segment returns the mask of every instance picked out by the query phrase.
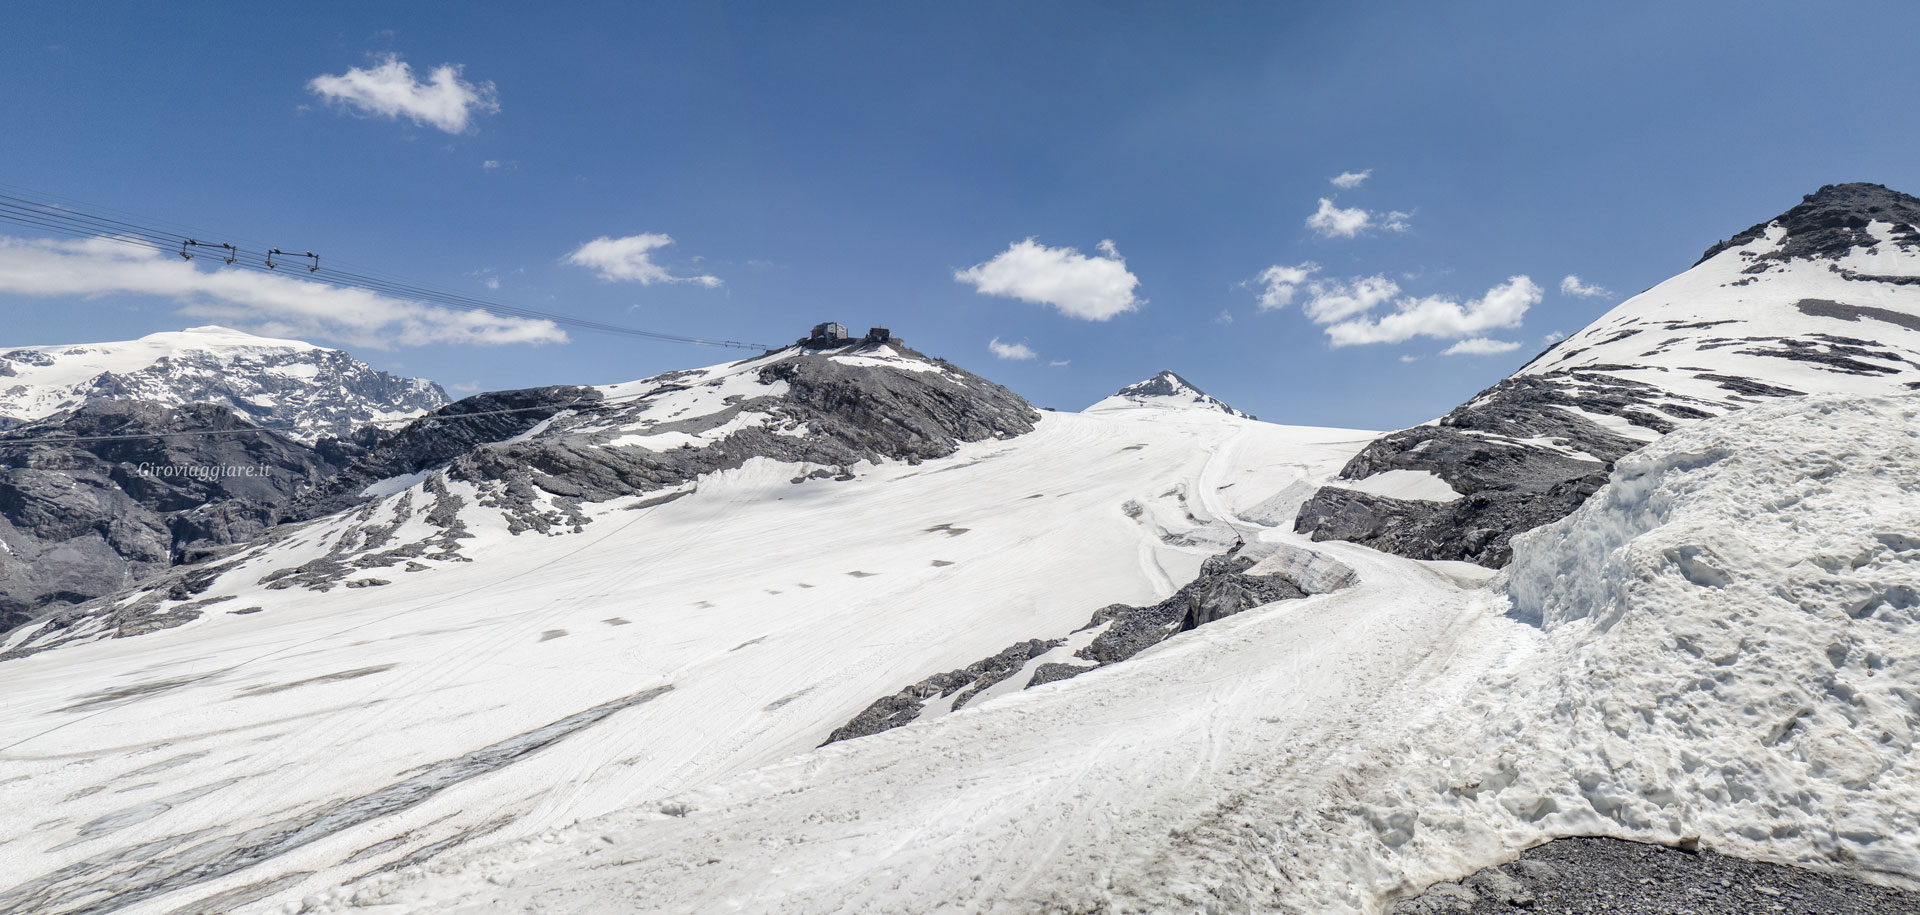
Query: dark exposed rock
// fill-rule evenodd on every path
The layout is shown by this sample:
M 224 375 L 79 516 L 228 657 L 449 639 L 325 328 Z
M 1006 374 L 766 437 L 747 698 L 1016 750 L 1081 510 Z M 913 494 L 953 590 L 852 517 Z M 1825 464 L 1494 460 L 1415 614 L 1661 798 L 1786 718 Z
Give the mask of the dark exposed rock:
M 1377 438 L 1347 463 L 1339 478 L 1357 481 L 1390 470 L 1430 471 L 1464 496 L 1448 503 L 1389 498 L 1335 486 L 1322 488 L 1303 504 L 1294 527 L 1317 541 L 1339 539 L 1414 558 L 1462 560 L 1497 568 L 1509 561 L 1511 537 L 1568 514 L 1602 485 L 1615 460 L 1639 447 L 1640 441 L 1605 429 L 1586 415 L 1611 416 L 1660 434 L 1674 428 L 1672 417 L 1687 419 L 1706 412 L 1675 401 L 1679 398 L 1656 386 L 1600 373 L 1606 366 L 1584 366 L 1578 369 L 1509 377 L 1433 424 L 1405 429 Z
M 1236 550 L 1206 559 L 1197 578 L 1166 599 L 1147 608 L 1116 604 L 1097 611 L 1083 630 L 1111 621 L 1111 625 L 1087 646 L 1075 653 L 1077 657 L 1103 665 L 1119 662 L 1178 633 L 1275 601 L 1304 597 L 1306 592 L 1284 577 L 1243 574 L 1257 562 Z
M 548 531 L 575 528 L 586 521 L 577 505 L 676 487 L 709 473 L 737 468 L 754 458 L 845 468 L 863 461 L 901 460 L 911 463 L 949 455 L 962 443 L 1029 433 L 1039 414 L 1018 395 L 950 364 L 925 358 L 891 337 L 886 344 L 862 343 L 834 351 L 844 356 L 882 345 L 901 355 L 938 365 L 940 372 L 899 371 L 838 362 L 830 355 L 805 352 L 770 364 L 758 371 L 762 383 L 785 382 L 785 393 L 743 400 L 715 413 L 652 427 L 653 432 L 681 431 L 695 433 L 718 428 L 745 410 L 770 414 L 778 423 L 740 429 L 704 446 L 662 450 L 605 446 L 614 435 L 603 433 L 573 434 L 565 427 L 527 441 L 486 444 L 467 451 L 447 465 L 448 477 L 482 486 L 491 494 L 483 502 L 507 513 L 516 530 Z M 575 405 L 579 423 L 622 428 L 651 405 L 644 398 L 629 403 Z M 781 434 L 805 424 L 805 436 Z
M 821 746 L 843 740 L 867 736 L 906 725 L 918 718 L 928 700 L 958 695 L 951 706 L 956 711 L 974 696 L 1020 671 L 1031 660 L 1062 644 L 1063 638 L 1050 641 L 1031 640 L 1015 644 L 991 657 L 983 659 L 963 668 L 934 675 L 878 700 L 846 724 L 833 732 Z
M 1459 882 L 1437 884 L 1390 907 L 1390 915 L 1518 915 L 1531 912 L 1567 915 L 1668 915 L 1687 911 L 1696 915 L 1748 915 L 1760 912 L 1817 912 L 1826 915 L 1910 915 L 1920 911 L 1920 894 L 1871 884 L 1854 878 L 1716 854 L 1603 838 L 1567 838 L 1530 849 L 1513 862 L 1483 869 Z
M 1714 381 L 1723 389 L 1745 396 L 1762 396 L 1775 397 L 1802 396 L 1804 392 L 1768 384 L 1751 379 L 1712 373 L 1697 373 L 1695 377 L 1704 380 Z
M 179 563 L 202 560 L 223 546 L 254 538 L 273 524 L 276 505 L 335 470 L 319 450 L 257 428 L 224 407 L 198 403 L 175 407 L 135 401 L 94 401 L 74 410 L 8 430 L 0 439 L 33 444 L 0 445 L 0 627 L 9 629 L 37 616 L 106 594 Z M 135 436 L 130 439 L 57 443 L 45 438 Z M 188 434 L 146 437 L 161 432 Z
M 281 514 L 282 521 L 300 521 L 339 511 L 363 501 L 362 490 L 375 481 L 436 469 L 483 444 L 503 441 L 524 433 L 567 407 L 597 402 L 604 398 L 597 389 L 574 386 L 553 386 L 479 394 L 447 405 L 366 446 L 362 452 L 336 474 L 294 500 Z
M 1847 321 L 1876 320 L 1913 330 L 1920 330 L 1920 316 L 1883 308 L 1852 305 L 1824 299 L 1803 299 L 1795 305 L 1799 311 L 1810 316 L 1839 318 Z
M 1245 574 L 1260 561 L 1237 548 L 1205 560 L 1197 577 L 1170 597 L 1146 608 L 1116 603 L 1100 610 L 1079 631 L 1108 627 L 1074 655 L 1088 664 L 1050 662 L 1037 665 L 1023 689 L 1072 677 L 1126 659 L 1181 632 L 1275 601 L 1305 597 L 1309 592 L 1285 574 Z M 1066 639 L 1023 641 L 966 668 L 935 675 L 873 703 L 847 724 L 834 731 L 825 743 L 873 734 L 910 723 L 918 718 L 927 700 L 959 694 L 952 706 L 957 710 L 979 692 L 1019 673 L 1033 660 L 1064 643 Z M 1343 586 L 1351 581 L 1324 568 L 1302 573 L 1304 577 Z
M 1799 258 L 1839 258 L 1855 247 L 1871 247 L 1879 243 L 1865 228 L 1872 221 L 1891 223 L 1899 247 L 1920 247 L 1920 200 L 1878 184 L 1850 183 L 1825 186 L 1803 198 L 1803 202 L 1776 218 L 1756 225 L 1709 248 L 1697 263 L 1705 261 L 1727 249 L 1742 246 L 1763 237 L 1770 226 L 1778 224 L 1787 230 L 1780 250 L 1758 257 L 1762 268 L 1768 262 Z
M 691 389 L 701 372 L 660 375 L 645 392 L 610 403 L 597 389 L 560 386 L 471 397 L 365 446 L 354 443 L 308 454 L 354 454 L 349 465 L 323 481 L 319 471 L 300 480 L 317 484 L 289 503 L 280 489 L 243 502 L 237 492 L 215 505 L 183 499 L 183 528 L 217 546 L 217 538 L 265 531 L 265 543 L 322 516 L 341 519 L 326 554 L 297 566 L 270 570 L 259 582 L 270 589 L 366 587 L 423 561 L 466 561 L 459 544 L 471 536 L 459 514 L 471 502 L 448 482 L 472 484 L 479 505 L 500 512 L 509 531 L 554 534 L 579 531 L 591 521 L 584 504 L 639 494 L 639 505 L 659 505 L 685 494 L 703 474 L 740 467 L 756 457 L 835 468 L 837 479 L 861 461 L 901 460 L 913 463 L 950 454 L 964 442 L 1011 437 L 1030 431 L 1039 414 L 1018 395 L 941 361 L 927 359 L 888 335 L 884 342 L 853 343 L 826 353 L 799 351 L 757 369 L 766 394 L 728 398 L 722 410 L 666 421 L 647 415 L 656 398 Z M 96 602 L 67 611 L 22 649 L 39 650 L 63 639 L 129 632 L 142 611 L 181 623 L 145 588 L 112 604 Z M 633 431 L 709 433 L 749 410 L 768 419 L 695 446 L 651 449 L 613 441 Z M 374 501 L 367 484 L 416 475 L 428 501 L 417 505 L 417 493 L 402 491 L 397 500 Z M 929 371 L 836 360 L 861 355 L 925 362 Z M 408 543 L 394 539 L 408 519 L 424 520 L 431 531 Z M 131 575 L 73 595 L 74 603 L 134 581 Z M 195 561 L 220 557 L 221 550 L 194 548 Z

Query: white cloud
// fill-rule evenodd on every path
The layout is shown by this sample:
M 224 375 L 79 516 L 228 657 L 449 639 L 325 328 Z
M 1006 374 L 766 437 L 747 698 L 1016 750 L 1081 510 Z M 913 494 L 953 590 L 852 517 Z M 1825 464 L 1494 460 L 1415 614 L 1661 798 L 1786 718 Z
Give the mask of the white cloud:
M 1371 168 L 1356 172 L 1344 172 L 1328 180 L 1331 184 L 1342 189 L 1352 189 L 1361 185 L 1371 174 Z
M 1234 317 L 1230 310 L 1226 309 L 1222 309 L 1214 319 L 1214 323 L 1224 325 L 1230 325 L 1234 323 Z
M 353 68 L 341 75 L 321 75 L 307 82 L 308 89 L 325 100 L 371 116 L 406 117 L 414 123 L 428 125 L 453 134 L 467 132 L 474 114 L 498 112 L 495 88 L 491 82 L 471 83 L 460 78 L 461 66 L 447 63 L 433 69 L 425 82 L 416 80 L 410 66 L 389 52 L 368 68 Z
M 491 290 L 497 290 L 500 286 L 500 281 L 498 277 L 492 276 L 488 276 L 482 282 Z
M 1442 355 L 1485 355 L 1509 352 L 1520 347 L 1519 342 L 1504 341 L 1483 337 L 1475 337 L 1461 340 L 1443 351 Z
M 988 346 L 994 355 L 1001 359 L 1014 360 L 1031 360 L 1037 358 L 1038 353 L 1023 343 L 1003 343 L 996 337 L 989 342 Z
M 1055 360 L 1047 363 L 1049 367 L 1066 367 L 1070 365 L 1070 360 Z
M 1544 345 L 1551 345 L 1567 337 L 1566 333 L 1559 331 L 1554 331 L 1547 334 L 1543 339 Z
M 1298 288 L 1308 280 L 1309 276 L 1320 269 L 1318 265 L 1310 261 L 1294 266 L 1273 265 L 1267 268 L 1256 277 L 1256 281 L 1266 285 L 1259 298 L 1259 308 L 1264 311 L 1280 308 L 1290 304 Z
M 1006 296 L 1037 304 L 1050 305 L 1067 316 L 1084 320 L 1105 321 L 1117 315 L 1135 310 L 1144 302 L 1133 294 L 1140 280 L 1131 273 L 1111 240 L 1104 240 L 1097 246 L 1103 257 L 1084 256 L 1072 247 L 1047 247 L 1030 238 L 1015 243 L 989 261 L 955 272 L 954 280 L 974 286 L 980 294 Z
M 1397 232 L 1406 232 L 1410 227 L 1411 213 L 1396 210 L 1388 212 L 1382 220 L 1382 227 L 1388 231 Z
M 1308 318 L 1318 324 L 1328 324 L 1364 313 L 1393 299 L 1401 291 L 1397 284 L 1382 274 L 1345 281 L 1316 281 L 1308 286 L 1312 298 L 1302 307 Z
M 693 283 L 712 288 L 722 285 L 720 278 L 709 275 L 675 275 L 652 261 L 652 251 L 674 243 L 670 236 L 660 233 L 643 233 L 638 235 L 616 238 L 602 236 L 586 243 L 562 259 L 564 263 L 593 269 L 600 279 L 608 281 L 634 281 L 646 286 L 656 283 Z
M 99 296 L 119 294 L 160 296 L 180 302 L 182 314 L 225 321 L 265 335 L 323 339 L 365 348 L 383 349 L 395 344 L 409 346 L 442 343 L 487 344 L 566 342 L 567 334 L 551 321 L 502 316 L 385 296 L 360 289 L 338 287 L 280 274 L 259 273 L 230 267 L 199 270 L 208 258 L 187 262 L 174 255 L 102 239 L 59 241 L 0 237 L 0 292 L 34 296 Z
M 1420 357 L 1415 355 L 1408 354 L 1399 355 L 1399 361 L 1404 364 L 1411 363 L 1419 361 Z
M 1602 287 L 1582 283 L 1578 276 L 1569 274 L 1560 282 L 1560 290 L 1563 295 L 1583 298 L 1609 296 L 1612 292 Z
M 1489 329 L 1517 327 L 1521 322 L 1527 310 L 1542 299 L 1542 289 L 1524 275 L 1517 275 L 1489 290 L 1483 297 L 1462 304 L 1446 296 L 1402 299 L 1396 304 L 1396 312 L 1374 319 L 1364 318 L 1337 323 L 1326 329 L 1334 346 L 1400 342 L 1418 336 L 1448 340 L 1476 336 Z
M 1362 208 L 1343 209 L 1336 207 L 1330 198 L 1320 198 L 1317 211 L 1306 219 L 1306 225 L 1324 237 L 1353 238 L 1372 225 L 1372 215 Z

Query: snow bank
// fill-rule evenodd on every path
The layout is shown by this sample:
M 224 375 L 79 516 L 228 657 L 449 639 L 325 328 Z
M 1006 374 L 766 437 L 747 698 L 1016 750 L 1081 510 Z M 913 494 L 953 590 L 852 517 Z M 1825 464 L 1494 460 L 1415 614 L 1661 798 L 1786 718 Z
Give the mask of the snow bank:
M 1722 852 L 1892 878 L 1920 879 L 1920 766 L 1912 753 L 1920 719 L 1920 395 L 1883 398 L 1801 398 L 1758 407 L 1672 435 L 1620 461 L 1611 483 L 1570 517 L 1517 538 L 1508 580 L 1515 616 L 1543 627 L 1549 644 L 1533 664 L 1477 704 L 1488 725 L 1469 741 L 1493 752 L 1465 781 L 1504 786 L 1491 792 L 1500 808 L 1519 821 L 1536 821 L 1542 836 L 1595 833 L 1663 842 L 1694 836 Z

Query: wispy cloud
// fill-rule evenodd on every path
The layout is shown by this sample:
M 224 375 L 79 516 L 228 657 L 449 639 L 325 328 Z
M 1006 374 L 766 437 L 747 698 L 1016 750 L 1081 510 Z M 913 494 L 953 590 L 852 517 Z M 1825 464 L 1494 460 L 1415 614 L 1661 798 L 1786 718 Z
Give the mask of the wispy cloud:
M 1070 365 L 1070 360 L 1055 360 L 1047 363 L 1048 367 L 1066 367 Z
M 1315 324 L 1328 324 L 1367 312 L 1393 299 L 1401 291 L 1397 283 L 1382 274 L 1343 280 L 1313 278 L 1322 268 L 1311 261 L 1291 266 L 1271 265 L 1254 279 L 1262 285 L 1258 304 L 1262 311 L 1284 308 L 1303 290 L 1308 297 L 1301 309 Z
M 1383 213 L 1371 211 L 1361 207 L 1341 208 L 1331 198 L 1319 198 L 1317 210 L 1307 217 L 1305 225 L 1323 238 L 1352 238 L 1377 230 L 1399 233 L 1409 231 L 1413 212 L 1394 210 Z
M 954 273 L 955 280 L 972 286 L 981 294 L 1012 297 L 1031 303 L 1051 306 L 1066 316 L 1084 320 L 1103 321 L 1136 309 L 1145 302 L 1134 295 L 1140 279 L 1128 269 L 1112 240 L 1102 240 L 1097 247 L 1102 256 L 1088 256 L 1071 247 L 1048 247 L 1031 238 L 1017 242 L 990 260 Z
M 1567 337 L 1566 333 L 1559 331 L 1554 331 L 1547 334 L 1543 339 L 1543 345 L 1551 345 Z
M 1312 298 L 1302 307 L 1309 319 L 1319 324 L 1328 324 L 1367 312 L 1390 301 L 1400 293 L 1400 286 L 1381 274 L 1344 281 L 1315 281 L 1308 287 Z
M 1573 297 L 1586 298 L 1610 296 L 1611 292 L 1603 287 L 1583 283 L 1577 275 L 1568 274 L 1560 283 L 1560 290 L 1563 295 Z
M 1362 317 L 1333 324 L 1326 329 L 1333 346 L 1400 342 L 1419 336 L 1441 339 L 1457 339 L 1478 336 L 1490 329 L 1518 327 L 1528 309 L 1542 299 L 1542 289 L 1525 275 L 1517 275 L 1491 289 L 1483 296 L 1463 303 L 1444 295 L 1399 299 L 1394 312 L 1377 318 Z
M 1291 303 L 1299 288 L 1309 280 L 1310 276 L 1320 269 L 1319 264 L 1309 261 L 1294 266 L 1274 265 L 1262 271 L 1254 280 L 1264 286 L 1260 294 L 1258 306 L 1263 311 L 1281 308 Z
M 1357 172 L 1347 171 L 1329 179 L 1330 184 L 1342 189 L 1352 189 L 1360 186 L 1371 174 L 1371 168 Z
M 653 261 L 653 251 L 675 243 L 669 235 L 658 233 L 644 233 L 636 235 L 616 238 L 602 236 L 585 243 L 562 259 L 563 263 L 592 269 L 600 279 L 607 281 L 631 281 L 646 285 L 658 283 L 693 283 L 709 288 L 721 286 L 723 281 L 714 276 L 702 274 L 676 275 Z
M 441 343 L 492 344 L 566 342 L 567 334 L 551 321 L 501 316 L 479 311 L 450 308 L 274 274 L 266 274 L 225 267 L 201 271 L 202 258 L 190 263 L 172 255 L 102 239 L 58 241 L 0 237 L 0 292 L 24 295 L 91 297 L 110 295 L 149 295 L 175 300 L 183 314 L 226 321 L 266 335 L 329 340 L 358 347 L 380 349 Z
M 1023 343 L 1004 343 L 996 337 L 989 342 L 988 346 L 991 352 L 1000 359 L 1011 360 L 1033 360 L 1039 355 L 1032 349 Z
M 368 116 L 403 118 L 453 134 L 466 133 L 475 115 L 500 111 L 493 82 L 472 83 L 460 78 L 462 66 L 446 63 L 432 70 L 425 81 L 416 79 L 410 66 L 390 52 L 377 58 L 373 66 L 349 69 L 345 74 L 316 76 L 307 83 L 308 89 L 325 100 Z
M 1475 337 L 1461 340 L 1443 351 L 1442 355 L 1485 355 L 1509 352 L 1520 347 L 1519 342 L 1504 341 L 1483 337 Z
M 1363 208 L 1338 208 L 1330 198 L 1320 198 L 1317 211 L 1306 218 L 1306 226 L 1325 237 L 1353 238 L 1372 226 L 1372 215 Z

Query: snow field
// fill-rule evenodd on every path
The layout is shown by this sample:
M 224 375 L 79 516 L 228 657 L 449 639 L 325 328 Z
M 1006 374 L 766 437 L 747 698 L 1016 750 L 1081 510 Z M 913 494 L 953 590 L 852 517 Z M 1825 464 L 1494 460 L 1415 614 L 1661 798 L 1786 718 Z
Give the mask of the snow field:
M 426 570 L 371 569 L 386 584 L 321 592 L 262 587 L 263 575 L 317 558 L 372 523 L 400 520 L 391 544 L 432 537 L 425 483 L 310 525 L 223 577 L 197 599 L 233 595 L 188 625 L 131 638 L 72 645 L 1 665 L 0 863 L 15 879 L 0 889 L 0 912 L 76 912 L 109 892 L 143 900 L 120 911 L 161 912 L 220 893 L 229 911 L 264 893 L 274 901 L 344 885 L 443 844 L 507 842 L 586 816 L 637 808 L 805 752 L 870 701 L 935 671 L 961 666 L 1022 639 L 1065 634 L 1106 603 L 1152 601 L 1191 576 L 1208 549 L 1163 542 L 1164 529 L 1129 517 L 1120 506 L 1139 501 L 1166 523 L 1201 524 L 1312 472 L 1330 476 L 1367 434 L 1281 427 L 1220 416 L 1131 418 L 1048 414 L 1034 434 L 974 444 L 943 460 L 865 468 L 855 481 L 790 483 L 796 468 L 764 460 L 702 479 L 694 496 L 639 509 L 638 497 L 600 505 L 580 534 L 513 536 L 466 484 L 450 483 L 474 538 L 459 547 L 473 562 L 419 560 Z M 542 750 L 513 755 L 561 722 L 616 704 Z
M 443 858 L 313 900 L 315 911 L 658 912 L 1379 912 L 1395 895 L 1466 874 L 1556 836 L 1594 834 L 1665 843 L 1694 839 L 1715 850 L 1912 885 L 1920 876 L 1920 779 L 1911 750 L 1920 721 L 1916 564 L 1920 562 L 1920 397 L 1826 397 L 1789 399 L 1687 427 L 1623 461 L 1615 480 L 1576 514 L 1517 540 L 1515 564 L 1490 589 L 1461 564 L 1422 564 L 1335 542 L 1310 546 L 1357 570 L 1356 586 L 1231 617 L 1168 641 L 1125 663 L 756 770 L 673 798 L 670 808 L 622 810 L 526 841 Z

